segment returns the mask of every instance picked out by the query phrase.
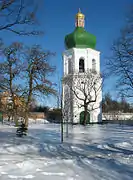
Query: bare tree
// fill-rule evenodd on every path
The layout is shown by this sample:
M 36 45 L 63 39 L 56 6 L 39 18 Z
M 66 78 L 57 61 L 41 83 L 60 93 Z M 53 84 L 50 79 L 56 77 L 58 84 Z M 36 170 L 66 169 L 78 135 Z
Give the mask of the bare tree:
M 57 70 L 57 82 L 58 80 L 57 85 L 58 85 L 57 88 L 57 108 L 59 109 L 61 106 L 61 78 L 59 76 L 59 72 Z
M 30 48 L 25 47 L 18 43 L 13 43 L 12 45 L 7 48 L 4 49 L 3 54 L 3 58 L 5 58 L 5 61 L 1 63 L 0 64 L 1 83 L 2 85 L 1 91 L 8 91 L 10 98 L 11 96 L 13 114 L 16 124 L 17 122 L 17 115 L 19 111 L 18 111 L 21 107 L 21 115 L 23 111 L 25 121 L 27 127 L 28 125 L 28 116 L 32 101 L 35 96 L 40 96 L 40 94 L 46 96 L 56 94 L 56 92 L 54 88 L 55 83 L 52 83 L 49 77 L 49 75 L 53 73 L 55 69 L 55 67 L 51 66 L 49 61 L 49 57 L 53 54 L 48 51 L 43 50 L 40 46 L 33 46 Z
M 41 33 L 40 31 L 36 30 L 30 30 L 30 27 L 29 30 L 26 30 L 28 25 L 32 26 L 36 24 L 37 22 L 36 17 L 36 13 L 38 6 L 36 3 L 35 5 L 35 1 L 31 0 L 1 0 L 0 3 L 0 31 L 4 30 L 9 31 L 15 33 L 19 35 L 37 35 Z M 37 3 L 39 4 L 39 2 Z
M 87 122 L 87 118 L 88 112 L 94 111 L 92 110 L 99 108 L 100 104 L 97 104 L 95 103 L 98 99 L 101 91 L 102 85 L 101 75 L 100 74 L 96 72 L 91 72 L 93 71 L 89 70 L 86 72 L 82 73 L 78 73 L 74 75 L 69 75 L 63 79 L 64 83 L 67 84 L 70 89 L 71 93 L 72 92 L 74 100 L 75 100 L 78 106 L 78 107 L 82 108 L 83 106 L 84 110 L 84 118 L 83 123 L 85 126 Z
M 72 99 L 71 100 L 69 95 L 68 97 L 68 93 L 66 90 L 65 92 L 62 85 L 61 93 L 60 98 L 59 96 L 61 107 L 61 141 L 63 144 L 64 136 L 64 123 L 66 126 L 66 137 L 68 137 L 68 127 L 69 115 L 68 108 L 70 104 Z M 66 79 L 62 79 L 62 83 L 64 83 L 64 80 Z M 65 98 L 65 99 L 63 98 L 64 96 Z
M 6 60 L 1 63 L 0 64 L 0 69 L 1 79 L 1 83 L 0 87 L 1 91 L 3 91 L 7 92 L 7 101 L 5 104 L 7 108 L 4 109 L 8 111 L 12 111 L 11 114 L 12 112 L 15 121 L 17 124 L 17 115 L 18 105 L 16 101 L 16 99 L 20 90 L 20 84 L 18 83 L 19 79 L 19 75 L 22 69 L 21 62 L 19 58 L 20 54 L 20 50 L 22 49 L 22 45 L 19 43 L 12 43 L 9 47 L 3 48 L 2 53 L 1 53 L 4 59 Z
M 56 90 L 54 89 L 55 83 L 52 83 L 50 79 L 49 80 L 49 75 L 55 71 L 55 67 L 52 67 L 50 64 L 49 59 L 51 55 L 54 55 L 48 51 L 47 52 L 44 50 L 39 46 L 34 46 L 30 48 L 29 47 L 25 54 L 25 66 L 26 64 L 25 70 L 23 75 L 25 79 L 24 87 L 22 96 L 25 98 L 26 105 L 25 110 L 25 122 L 27 127 L 28 125 L 28 117 L 30 104 L 32 100 L 32 97 L 39 96 L 40 94 L 46 96 L 50 95 L 54 95 L 56 94 Z
M 117 79 L 116 86 L 120 95 L 124 96 L 128 98 L 133 98 L 133 57 L 133 5 L 130 13 L 127 18 L 127 22 L 126 26 L 122 30 L 119 38 L 113 43 L 112 48 L 112 56 L 108 59 L 107 63 L 108 71 L 110 75 L 113 75 L 118 78 Z
M 61 97 L 61 141 L 63 144 L 64 136 L 63 137 L 64 134 L 63 121 L 64 118 L 63 117 L 64 113 L 63 115 L 63 100 L 62 102 L 63 96 L 63 92 L 62 90 Z

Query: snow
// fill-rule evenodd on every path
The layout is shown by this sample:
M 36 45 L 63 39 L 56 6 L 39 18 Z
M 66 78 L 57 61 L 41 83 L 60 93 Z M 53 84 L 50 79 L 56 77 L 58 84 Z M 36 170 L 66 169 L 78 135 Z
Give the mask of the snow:
M 29 122 L 30 124 L 33 123 L 40 124 L 41 123 L 46 124 L 50 122 L 45 119 L 39 118 L 35 119 L 29 118 Z
M 48 120 L 40 118 L 35 119 L 31 118 L 28 119 L 29 124 L 47 124 L 50 122 Z M 14 126 L 16 124 L 13 122 L 8 122 L 8 119 L 4 119 L 3 123 L 4 121 L 4 124 L 9 125 L 10 125 Z M 20 122 L 24 119 L 20 117 L 18 121 L 19 122 Z
M 132 126 L 106 125 L 93 125 L 85 127 L 79 126 L 69 126 L 69 139 L 65 138 L 63 144 L 60 143 L 60 125 L 47 123 L 49 124 L 33 124 L 31 123 L 29 127 L 29 132 L 27 137 L 20 138 L 15 135 L 16 128 L 12 126 L 4 125 L 0 125 L 0 180 L 10 180 L 14 179 L 19 180 L 25 180 L 29 179 L 36 180 L 95 180 L 133 180 L 133 133 Z

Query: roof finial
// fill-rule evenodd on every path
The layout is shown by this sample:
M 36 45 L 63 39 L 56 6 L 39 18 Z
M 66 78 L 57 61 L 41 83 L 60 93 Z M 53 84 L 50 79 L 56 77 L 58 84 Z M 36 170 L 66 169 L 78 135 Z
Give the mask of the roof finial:
M 81 14 L 81 9 L 79 7 L 79 10 L 77 14 L 76 13 L 76 18 L 81 18 L 82 19 L 83 18 L 84 20 L 85 16 L 82 12 Z
M 77 14 L 76 15 L 76 24 L 75 22 L 76 27 L 84 27 L 85 19 L 84 21 L 85 17 L 85 16 L 82 12 L 81 14 L 81 9 L 79 7 L 79 10 Z
M 81 9 L 79 7 L 79 13 L 81 13 Z

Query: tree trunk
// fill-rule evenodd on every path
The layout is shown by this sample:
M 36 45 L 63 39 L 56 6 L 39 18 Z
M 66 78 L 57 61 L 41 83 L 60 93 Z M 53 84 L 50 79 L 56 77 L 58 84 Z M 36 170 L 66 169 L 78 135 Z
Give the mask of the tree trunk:
M 83 125 L 86 125 L 87 123 L 87 114 L 88 116 L 87 110 L 87 106 L 85 104 L 84 109 L 84 118 Z
M 15 126 L 18 127 L 18 119 L 16 113 L 14 113 L 14 118 Z
M 25 119 L 25 126 L 28 127 L 28 112 L 26 112 Z
M 61 142 L 62 144 L 64 139 L 63 134 L 63 130 L 64 132 L 63 125 L 63 117 L 64 119 L 63 110 L 63 106 L 62 101 L 63 93 L 62 91 L 61 98 L 61 122 L 60 120 L 61 126 Z
M 67 116 L 66 125 L 66 136 L 68 139 L 68 117 L 69 119 L 68 114 L 67 112 Z
M 33 70 L 32 68 L 32 73 L 30 74 L 29 85 L 29 90 L 28 97 L 25 109 L 25 125 L 27 129 L 28 125 L 28 121 L 29 111 L 29 105 L 31 101 L 32 95 L 33 88 L 32 90 L 33 82 Z
M 9 114 L 8 118 L 8 122 L 10 122 L 10 120 L 11 116 Z
M 25 122 L 24 122 L 27 129 L 28 125 L 28 120 L 29 112 L 28 107 L 26 107 L 25 114 Z

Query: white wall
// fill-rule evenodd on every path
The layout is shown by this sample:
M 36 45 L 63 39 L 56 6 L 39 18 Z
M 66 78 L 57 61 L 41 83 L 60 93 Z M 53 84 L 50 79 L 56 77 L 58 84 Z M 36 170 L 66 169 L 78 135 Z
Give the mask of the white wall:
M 89 48 L 85 49 L 73 48 L 74 49 L 67 50 L 63 53 L 63 57 L 64 69 L 64 75 L 67 75 L 68 73 L 68 61 L 71 61 L 73 71 L 76 72 L 80 71 L 79 70 L 79 59 L 82 58 L 86 61 L 84 61 L 85 63 L 85 70 L 90 69 L 92 69 L 92 59 L 95 59 L 96 61 L 96 71 L 99 72 L 100 72 L 100 52 Z
M 115 113 L 111 112 L 113 113 L 103 113 L 102 115 L 102 119 L 105 120 L 126 120 L 133 119 L 133 113 L 125 113 L 113 112 Z
M 79 70 L 79 59 L 82 58 L 85 60 L 85 69 L 87 72 L 87 69 L 92 69 L 92 59 L 95 59 L 96 61 L 96 68 L 97 72 L 100 72 L 100 67 L 99 56 L 100 52 L 98 52 L 98 51 L 87 48 L 88 49 L 79 49 L 75 48 L 73 49 L 74 53 L 74 59 L 75 57 L 74 61 L 75 63 L 74 68 L 75 72 L 78 72 Z
M 80 58 L 84 59 L 85 72 L 86 71 L 89 69 L 92 69 L 92 59 L 95 59 L 96 61 L 96 71 L 99 72 L 100 72 L 100 52 L 89 48 L 83 49 L 75 48 L 71 48 L 73 49 L 66 50 L 63 54 L 64 72 L 64 76 L 67 76 L 68 74 L 69 61 L 70 63 L 71 61 L 71 69 L 73 72 L 73 76 L 74 74 L 79 72 L 79 60 Z M 78 108 L 75 100 L 73 100 L 72 108 L 68 107 L 68 110 L 73 118 L 71 117 L 74 121 L 74 123 L 79 123 L 80 118 L 79 120 L 80 114 L 83 110 L 84 112 L 84 108 Z M 97 122 L 101 121 L 101 108 L 98 108 L 94 110 L 90 113 L 91 122 Z M 102 91 L 101 91 L 98 96 L 97 101 L 95 104 L 95 107 L 99 107 L 100 102 L 101 104 L 102 96 Z M 64 97 L 64 102 L 65 100 L 65 95 Z

